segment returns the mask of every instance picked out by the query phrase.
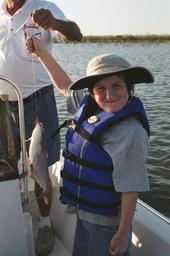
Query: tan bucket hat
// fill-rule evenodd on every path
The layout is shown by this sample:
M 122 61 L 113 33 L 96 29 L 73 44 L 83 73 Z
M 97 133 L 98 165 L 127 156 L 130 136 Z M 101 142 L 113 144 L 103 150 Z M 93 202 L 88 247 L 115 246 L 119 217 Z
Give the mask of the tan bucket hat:
M 123 73 L 125 76 L 125 78 L 131 81 L 135 84 L 144 83 L 152 83 L 154 80 L 153 76 L 149 70 L 143 67 L 137 66 L 132 67 L 125 59 L 117 55 L 111 54 L 103 54 L 105 55 L 100 55 L 90 60 L 87 67 L 87 76 L 84 77 L 76 81 L 72 84 L 71 83 L 70 89 L 75 90 L 77 90 L 85 88 L 89 88 L 91 87 L 100 80 L 110 76 L 114 74 Z

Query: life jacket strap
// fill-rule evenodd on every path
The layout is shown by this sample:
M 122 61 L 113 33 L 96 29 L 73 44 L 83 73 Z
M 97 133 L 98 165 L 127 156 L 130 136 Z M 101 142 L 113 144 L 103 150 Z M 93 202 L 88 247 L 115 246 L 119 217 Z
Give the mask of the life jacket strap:
M 61 173 L 61 177 L 63 178 L 67 181 L 71 182 L 72 183 L 76 183 L 78 185 L 90 188 L 91 189 L 97 190 L 105 192 L 111 192 L 115 191 L 115 189 L 113 185 L 106 185 L 94 183 L 83 179 L 78 178 L 73 176 L 64 169 L 59 173 Z
M 72 129 L 78 133 L 87 140 L 90 141 L 90 140 L 94 142 L 95 143 L 96 143 L 99 141 L 96 139 L 97 138 L 91 135 L 86 131 L 80 127 L 74 119 L 69 119 L 65 121 L 58 127 L 58 128 L 55 132 L 55 133 L 50 136 L 53 137 L 59 133 L 61 129 L 67 126 L 68 127 Z
M 60 190 L 61 195 L 67 198 L 76 202 L 78 203 L 76 204 L 81 204 L 91 208 L 101 209 L 108 210 L 116 209 L 116 208 L 120 207 L 121 203 L 121 200 L 117 200 L 115 203 L 109 204 L 105 204 L 95 203 L 91 201 L 76 196 L 65 188 L 61 187 Z
M 55 133 L 50 136 L 53 137 L 58 134 L 63 127 L 67 126 L 68 120 L 67 120 L 63 122 L 58 128 L 55 132 Z
M 65 150 L 63 150 L 62 154 L 64 158 L 65 158 L 80 165 L 84 166 L 88 168 L 94 169 L 98 171 L 111 172 L 113 172 L 114 169 L 111 167 L 97 164 L 85 161 L 86 160 L 81 159 L 70 152 L 69 152 Z
M 92 141 L 92 142 L 96 143 L 100 142 L 96 139 L 96 137 L 92 135 L 83 129 L 74 119 L 70 119 L 70 121 L 69 119 L 67 125 L 70 129 L 71 128 L 76 132 L 79 134 L 88 141 Z

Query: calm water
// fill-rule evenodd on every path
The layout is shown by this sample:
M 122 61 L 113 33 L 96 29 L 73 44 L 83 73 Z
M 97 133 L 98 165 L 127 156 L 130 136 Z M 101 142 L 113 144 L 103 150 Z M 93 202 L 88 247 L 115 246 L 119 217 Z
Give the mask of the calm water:
M 145 85 L 137 85 L 135 91 L 135 95 L 140 97 L 144 103 L 151 125 L 151 140 L 150 151 L 147 163 L 151 187 L 151 191 L 141 194 L 140 196 L 143 200 L 166 216 L 170 217 L 170 53 L 170 44 L 129 44 L 125 45 L 117 44 L 112 44 L 55 44 L 53 48 L 53 54 L 62 66 L 68 73 L 71 77 L 73 81 L 78 78 L 85 75 L 85 72 L 88 61 L 93 57 L 99 54 L 106 53 L 114 53 L 122 56 L 128 59 L 131 64 L 144 66 L 150 69 L 155 77 L 155 81 L 153 85 L 149 84 Z M 66 109 L 66 103 L 65 98 L 56 92 L 56 99 L 58 106 L 60 121 L 61 124 L 68 116 Z M 61 134 L 63 144 L 65 130 Z

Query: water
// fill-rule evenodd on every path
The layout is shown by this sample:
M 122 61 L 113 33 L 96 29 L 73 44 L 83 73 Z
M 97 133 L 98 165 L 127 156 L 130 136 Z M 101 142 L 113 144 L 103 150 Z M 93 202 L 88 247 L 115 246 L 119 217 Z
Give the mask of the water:
M 151 190 L 140 195 L 140 198 L 153 207 L 168 217 L 170 217 L 170 68 L 170 44 L 116 44 L 109 43 L 107 44 L 55 44 L 53 47 L 53 54 L 58 61 L 71 77 L 73 81 L 85 75 L 88 61 L 93 57 L 99 54 L 108 53 L 114 53 L 119 55 L 128 59 L 131 64 L 148 67 L 155 77 L 155 81 L 153 85 L 149 84 L 136 85 L 135 95 L 141 98 L 144 103 L 151 125 L 150 152 L 147 161 Z M 65 98 L 56 92 L 56 99 L 59 111 L 60 123 L 68 118 L 69 116 L 66 109 L 66 102 Z M 64 144 L 64 138 L 65 130 L 61 132 L 62 142 Z

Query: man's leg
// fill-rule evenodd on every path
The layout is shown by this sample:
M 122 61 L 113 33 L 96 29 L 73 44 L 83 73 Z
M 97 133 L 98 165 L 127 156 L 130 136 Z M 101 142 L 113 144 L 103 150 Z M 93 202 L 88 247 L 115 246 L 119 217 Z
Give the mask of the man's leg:
M 41 197 L 42 192 L 42 188 L 36 183 L 35 184 L 35 192 L 40 213 L 40 219 L 39 223 L 38 236 L 36 241 L 35 250 L 38 255 L 46 255 L 50 253 L 52 251 L 55 237 L 51 225 L 50 216 L 50 212 L 52 200 L 52 184 L 50 179 L 49 178 L 48 190 L 47 199 L 48 199 L 46 203 L 43 198 L 44 197 Z
M 34 118 L 38 117 L 39 121 L 43 123 L 45 131 L 46 137 L 47 146 L 48 154 L 48 166 L 52 165 L 59 160 L 60 154 L 60 139 L 59 135 L 53 138 L 51 137 L 54 133 L 58 127 L 58 118 L 55 99 L 52 85 L 49 91 L 42 95 L 42 97 L 36 99 L 36 107 L 37 111 L 36 112 L 37 116 Z M 35 191 L 38 204 L 40 212 L 40 218 L 38 234 L 36 242 L 36 247 L 35 249 L 38 255 L 48 255 L 53 248 L 54 240 L 54 233 L 52 229 L 50 218 L 50 212 L 52 200 L 52 184 L 50 180 L 49 184 L 48 197 L 48 203 L 44 202 L 44 198 L 40 198 L 42 191 L 38 184 L 35 185 Z

